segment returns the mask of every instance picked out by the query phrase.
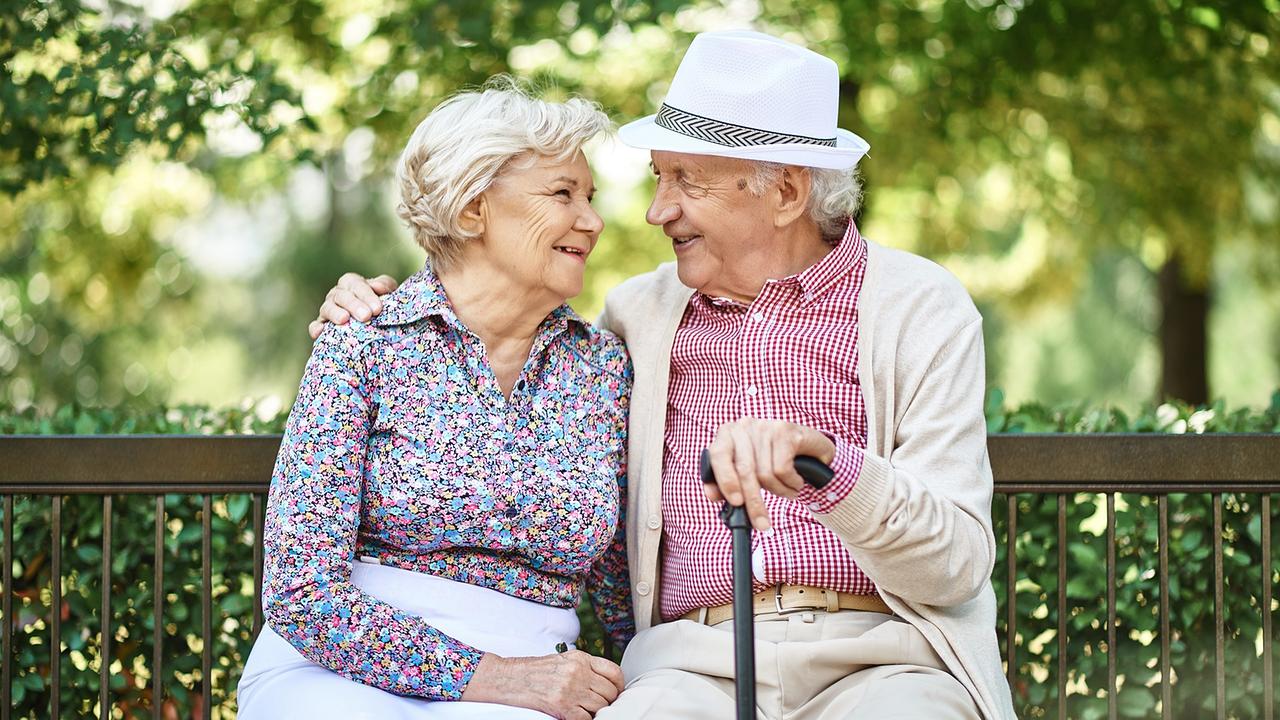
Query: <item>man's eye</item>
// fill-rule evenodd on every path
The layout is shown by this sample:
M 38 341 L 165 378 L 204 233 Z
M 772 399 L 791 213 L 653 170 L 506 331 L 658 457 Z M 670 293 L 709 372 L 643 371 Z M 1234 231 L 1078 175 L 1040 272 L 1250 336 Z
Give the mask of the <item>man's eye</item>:
M 684 178 L 680 178 L 679 182 L 681 186 L 687 194 L 693 197 L 702 197 L 706 195 L 708 191 L 706 187 L 694 184 Z

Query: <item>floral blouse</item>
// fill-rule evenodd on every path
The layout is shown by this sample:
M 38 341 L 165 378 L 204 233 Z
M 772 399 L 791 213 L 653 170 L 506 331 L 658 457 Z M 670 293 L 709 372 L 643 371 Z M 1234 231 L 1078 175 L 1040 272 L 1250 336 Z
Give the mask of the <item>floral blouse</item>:
M 561 305 L 542 324 L 509 400 L 502 394 L 481 343 L 458 319 L 429 265 L 385 299 L 383 312 L 369 322 L 327 327 L 315 344 L 290 416 L 272 479 L 265 532 L 264 611 L 271 627 L 307 658 L 346 677 L 393 693 L 443 700 L 458 700 L 484 653 L 363 592 L 350 581 L 353 560 L 369 555 L 384 564 L 471 584 L 556 607 L 575 608 L 584 586 L 612 639 L 624 646 L 634 632 L 625 562 L 625 434 L 632 370 L 623 342 Z

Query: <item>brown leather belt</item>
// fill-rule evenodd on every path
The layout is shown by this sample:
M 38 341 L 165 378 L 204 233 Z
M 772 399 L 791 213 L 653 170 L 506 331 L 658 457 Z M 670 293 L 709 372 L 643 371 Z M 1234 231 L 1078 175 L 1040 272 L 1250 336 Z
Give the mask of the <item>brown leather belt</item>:
M 856 610 L 890 614 L 894 613 L 878 595 L 857 595 L 804 585 L 779 585 L 753 595 L 753 615 L 773 614 L 782 615 L 805 611 L 837 612 L 841 610 Z M 708 625 L 715 625 L 733 618 L 733 608 L 731 603 L 714 607 L 694 609 L 679 617 Z

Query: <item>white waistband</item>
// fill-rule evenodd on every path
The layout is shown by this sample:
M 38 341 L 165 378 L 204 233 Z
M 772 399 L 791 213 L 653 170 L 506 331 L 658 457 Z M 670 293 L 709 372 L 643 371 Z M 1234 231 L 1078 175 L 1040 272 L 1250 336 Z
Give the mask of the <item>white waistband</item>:
M 353 563 L 352 582 L 370 595 L 409 613 L 420 616 L 434 627 L 456 639 L 478 649 L 510 657 L 550 654 L 560 642 L 572 644 L 579 634 L 580 627 L 575 609 L 553 607 L 515 597 L 490 589 L 402 569 L 361 561 Z

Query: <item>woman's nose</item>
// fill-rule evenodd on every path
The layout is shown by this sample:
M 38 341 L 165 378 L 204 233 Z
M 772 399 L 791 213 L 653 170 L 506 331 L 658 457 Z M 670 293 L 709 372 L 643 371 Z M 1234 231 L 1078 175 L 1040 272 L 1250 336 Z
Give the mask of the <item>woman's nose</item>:
M 604 221 L 592 205 L 586 205 L 585 211 L 580 215 L 576 224 L 578 230 L 595 235 L 599 235 L 604 228 Z

